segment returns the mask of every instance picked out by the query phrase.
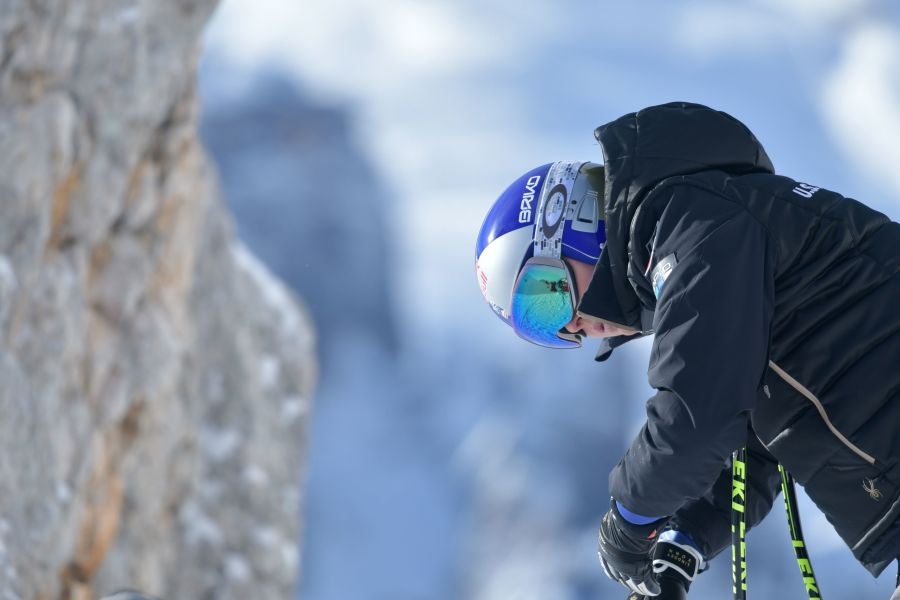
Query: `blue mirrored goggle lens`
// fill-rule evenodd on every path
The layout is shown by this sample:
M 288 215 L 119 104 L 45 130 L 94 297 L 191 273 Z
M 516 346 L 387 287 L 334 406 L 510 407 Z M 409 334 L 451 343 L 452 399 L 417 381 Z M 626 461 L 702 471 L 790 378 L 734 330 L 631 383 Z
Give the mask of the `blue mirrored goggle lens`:
M 511 322 L 517 334 L 529 341 L 543 346 L 555 348 L 569 348 L 581 346 L 579 342 L 563 339 L 558 336 L 559 330 L 571 320 L 574 314 L 574 300 L 571 288 L 569 272 L 564 267 L 541 264 L 526 264 L 519 276 L 513 293 L 511 305 Z

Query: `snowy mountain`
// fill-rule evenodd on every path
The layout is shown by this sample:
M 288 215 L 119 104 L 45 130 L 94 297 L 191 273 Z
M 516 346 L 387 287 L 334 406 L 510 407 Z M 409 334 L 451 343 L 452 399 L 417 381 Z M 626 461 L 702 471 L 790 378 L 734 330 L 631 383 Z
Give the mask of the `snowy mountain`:
M 238 230 L 248 245 L 304 297 L 316 321 L 325 358 L 312 427 L 301 596 L 323 600 L 348 598 L 490 598 L 499 590 L 517 589 L 538 576 L 542 583 L 533 590 L 578 588 L 594 593 L 607 585 L 589 560 L 568 564 L 574 541 L 590 538 L 599 509 L 607 504 L 605 476 L 625 442 L 621 429 L 630 412 L 618 398 L 628 386 L 615 374 L 587 389 L 582 385 L 596 370 L 589 357 L 574 369 L 568 356 L 516 345 L 498 366 L 492 345 L 474 345 L 466 334 L 447 336 L 426 355 L 396 344 L 392 262 L 388 242 L 400 236 L 390 201 L 363 153 L 353 144 L 352 116 L 344 109 L 315 104 L 293 84 L 273 73 L 250 76 L 213 58 L 206 61 L 201 72 L 204 139 L 220 170 L 224 194 L 237 216 Z M 515 577 L 537 544 L 553 560 L 524 580 Z M 547 364 L 549 370 L 532 373 L 535 360 Z
M 392 210 L 381 180 L 376 177 L 354 138 L 351 114 L 342 108 L 317 104 L 306 98 L 291 80 L 275 72 L 247 74 L 232 70 L 210 58 L 201 70 L 201 93 L 204 99 L 200 136 L 216 162 L 224 195 L 236 218 L 239 236 L 270 268 L 305 300 L 320 331 L 320 350 L 328 370 L 334 346 L 347 336 L 367 335 L 389 353 L 396 353 L 397 339 L 391 301 L 391 252 L 386 225 Z

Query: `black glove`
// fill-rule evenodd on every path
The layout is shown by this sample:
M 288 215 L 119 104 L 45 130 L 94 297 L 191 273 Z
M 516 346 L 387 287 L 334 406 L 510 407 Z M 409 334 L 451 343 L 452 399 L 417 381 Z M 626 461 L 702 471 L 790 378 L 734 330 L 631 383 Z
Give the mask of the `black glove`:
M 599 532 L 599 544 L 598 553 L 601 564 L 608 577 L 620 583 L 634 593 L 647 596 L 657 596 L 660 592 L 660 588 L 654 577 L 651 561 L 651 553 L 656 542 L 657 534 L 665 523 L 666 518 L 644 525 L 637 525 L 629 522 L 621 516 L 614 500 L 611 500 L 610 510 L 604 515 Z
M 699 552 L 692 546 L 665 539 L 658 541 L 653 554 L 652 567 L 661 591 L 653 600 L 686 600 L 690 586 L 697 574 L 706 568 L 706 564 Z M 652 597 L 634 593 L 628 595 L 628 600 L 647 600 Z

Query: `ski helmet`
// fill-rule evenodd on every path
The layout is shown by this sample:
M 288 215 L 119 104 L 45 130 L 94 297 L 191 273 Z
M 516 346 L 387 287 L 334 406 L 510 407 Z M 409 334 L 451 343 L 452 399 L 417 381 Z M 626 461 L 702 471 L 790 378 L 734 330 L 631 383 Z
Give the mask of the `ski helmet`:
M 559 331 L 573 318 L 576 302 L 573 276 L 563 256 L 596 265 L 606 238 L 603 217 L 604 170 L 602 165 L 588 162 L 559 161 L 538 167 L 522 175 L 502 193 L 490 209 L 483 223 L 476 242 L 476 274 L 483 296 L 496 314 L 526 340 L 548 347 L 580 347 L 580 336 Z

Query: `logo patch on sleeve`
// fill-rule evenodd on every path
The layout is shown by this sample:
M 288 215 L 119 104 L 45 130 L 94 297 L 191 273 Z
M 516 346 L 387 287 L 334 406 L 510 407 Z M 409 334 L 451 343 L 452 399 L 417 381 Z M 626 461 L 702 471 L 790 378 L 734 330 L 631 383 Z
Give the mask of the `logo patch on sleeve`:
M 665 283 L 667 279 L 677 264 L 677 260 L 674 253 L 661 259 L 653 269 L 650 277 L 655 297 L 658 299 L 660 296 Z

